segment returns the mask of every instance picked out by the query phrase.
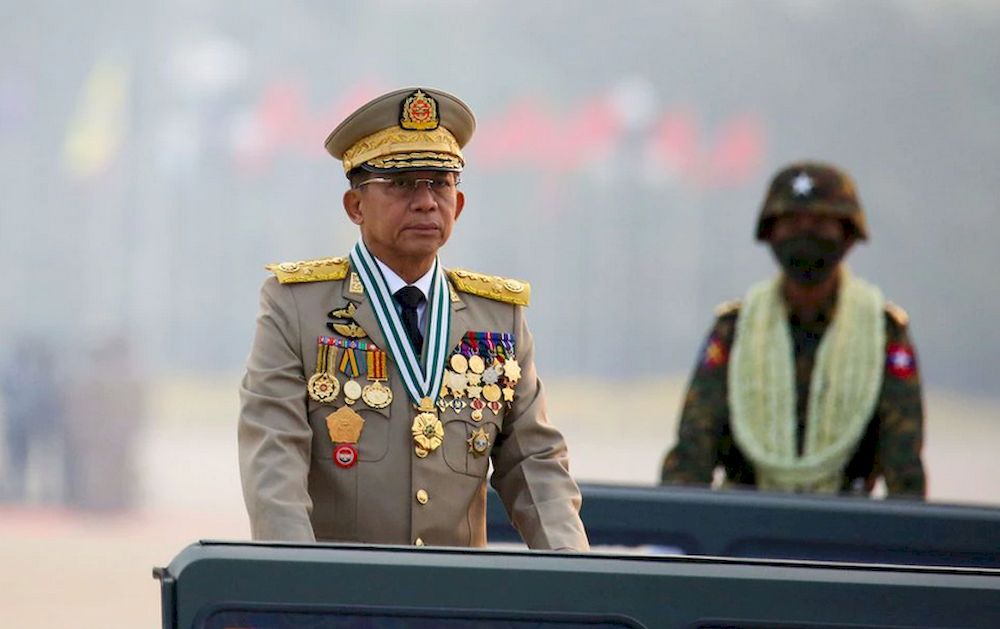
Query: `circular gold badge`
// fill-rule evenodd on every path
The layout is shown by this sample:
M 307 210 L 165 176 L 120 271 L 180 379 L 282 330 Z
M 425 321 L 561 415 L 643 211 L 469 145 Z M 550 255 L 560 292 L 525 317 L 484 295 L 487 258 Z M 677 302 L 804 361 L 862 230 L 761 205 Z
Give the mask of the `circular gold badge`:
M 343 385 L 345 399 L 348 404 L 352 404 L 362 396 L 362 387 L 356 380 L 350 380 Z
M 501 388 L 496 384 L 490 384 L 482 388 L 483 397 L 490 402 L 496 402 L 500 400 L 502 396 Z
M 340 389 L 340 385 L 338 381 L 325 372 L 321 372 L 313 375 L 308 382 L 307 389 L 310 398 L 317 402 L 326 403 L 332 402 L 336 397 Z
M 472 355 L 468 360 L 468 368 L 474 372 L 478 374 L 482 374 L 486 367 L 485 363 L 482 357 L 478 355 Z
M 380 381 L 376 381 L 364 387 L 361 396 L 364 402 L 371 408 L 380 409 L 387 407 L 391 404 L 393 397 L 392 390 L 385 386 Z
M 468 359 L 463 355 L 459 353 L 452 356 L 450 360 L 450 365 L 453 371 L 458 374 L 465 374 L 469 367 Z

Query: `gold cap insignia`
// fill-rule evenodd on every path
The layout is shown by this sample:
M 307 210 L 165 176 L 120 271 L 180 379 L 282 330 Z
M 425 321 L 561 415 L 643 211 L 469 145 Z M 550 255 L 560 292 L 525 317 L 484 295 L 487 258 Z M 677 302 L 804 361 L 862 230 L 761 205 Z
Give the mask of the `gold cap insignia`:
M 456 97 L 443 91 L 425 87 L 408 87 L 383 94 L 362 106 L 344 120 L 327 138 L 326 147 L 329 153 L 343 162 L 345 174 L 361 166 L 374 172 L 388 172 L 412 170 L 432 170 L 460 172 L 465 165 L 461 150 L 472 136 L 475 128 L 475 118 L 468 106 Z
M 432 97 L 426 94 L 422 90 L 418 89 L 407 97 L 402 104 L 399 123 L 400 127 L 410 130 L 432 130 L 437 128 L 439 124 L 437 101 Z
M 357 443 L 360 438 L 365 420 L 355 411 L 351 407 L 344 406 L 326 417 L 326 421 L 331 440 L 335 443 Z

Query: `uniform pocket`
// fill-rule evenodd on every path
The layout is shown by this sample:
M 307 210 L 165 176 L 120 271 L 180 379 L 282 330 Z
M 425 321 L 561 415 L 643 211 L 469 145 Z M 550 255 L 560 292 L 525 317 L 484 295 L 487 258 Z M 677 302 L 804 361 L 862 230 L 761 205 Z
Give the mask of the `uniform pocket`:
M 485 478 L 489 465 L 491 451 L 499 430 L 500 417 L 494 417 L 490 412 L 479 422 L 472 421 L 467 410 L 461 414 L 449 409 L 442 414 L 445 435 L 442 447 L 444 459 L 449 468 L 456 472 L 480 478 Z
M 359 402 L 350 407 L 364 419 L 360 438 L 357 444 L 359 462 L 371 462 L 378 461 L 385 457 L 388 451 L 389 439 L 389 407 L 382 409 L 373 409 Z M 313 432 L 312 458 L 316 460 L 327 460 L 332 457 L 335 446 L 330 436 L 326 421 L 327 416 L 346 405 L 342 401 L 332 404 L 323 404 L 310 399 L 308 405 L 309 419 Z

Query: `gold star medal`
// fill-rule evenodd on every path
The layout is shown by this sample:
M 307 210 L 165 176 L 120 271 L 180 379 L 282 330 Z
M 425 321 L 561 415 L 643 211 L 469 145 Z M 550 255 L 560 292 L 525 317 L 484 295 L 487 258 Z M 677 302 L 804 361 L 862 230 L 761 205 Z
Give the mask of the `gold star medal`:
M 519 380 L 521 376 L 521 369 L 519 363 L 513 359 L 507 359 L 503 365 L 503 371 L 510 383 L 512 385 L 516 384 Z
M 435 450 L 442 444 L 444 435 L 443 425 L 434 412 L 424 411 L 415 416 L 411 429 L 415 445 L 415 454 L 422 459 Z
M 488 451 L 491 444 L 488 436 L 484 429 L 481 427 L 473 432 L 467 440 L 469 447 L 469 452 L 478 457 L 482 456 Z

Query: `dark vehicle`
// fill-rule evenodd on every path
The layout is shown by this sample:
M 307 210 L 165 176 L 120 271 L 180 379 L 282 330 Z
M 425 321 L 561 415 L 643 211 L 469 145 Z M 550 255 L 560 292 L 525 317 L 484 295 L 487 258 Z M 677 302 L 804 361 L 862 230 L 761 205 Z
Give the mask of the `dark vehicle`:
M 594 545 L 643 546 L 648 553 L 678 552 L 719 557 L 596 553 L 585 554 L 321 544 L 312 545 L 203 542 L 188 547 L 167 567 L 153 571 L 161 581 L 164 629 L 409 628 L 450 627 L 559 628 L 663 627 L 693 629 L 777 629 L 1000 627 L 1000 509 L 743 492 L 717 492 L 687 488 L 583 485 L 583 517 Z M 490 501 L 489 532 L 492 542 L 518 539 L 494 495 Z
M 937 628 L 949 627 L 990 628 L 1000 627 L 1000 571 L 985 569 L 880 566 L 762 560 L 418 548 L 204 542 L 187 547 L 168 567 L 154 572 L 161 581 L 164 629 L 249 629 L 394 627 L 412 629 L 469 627 L 583 629 L 640 628 L 730 629 Z

